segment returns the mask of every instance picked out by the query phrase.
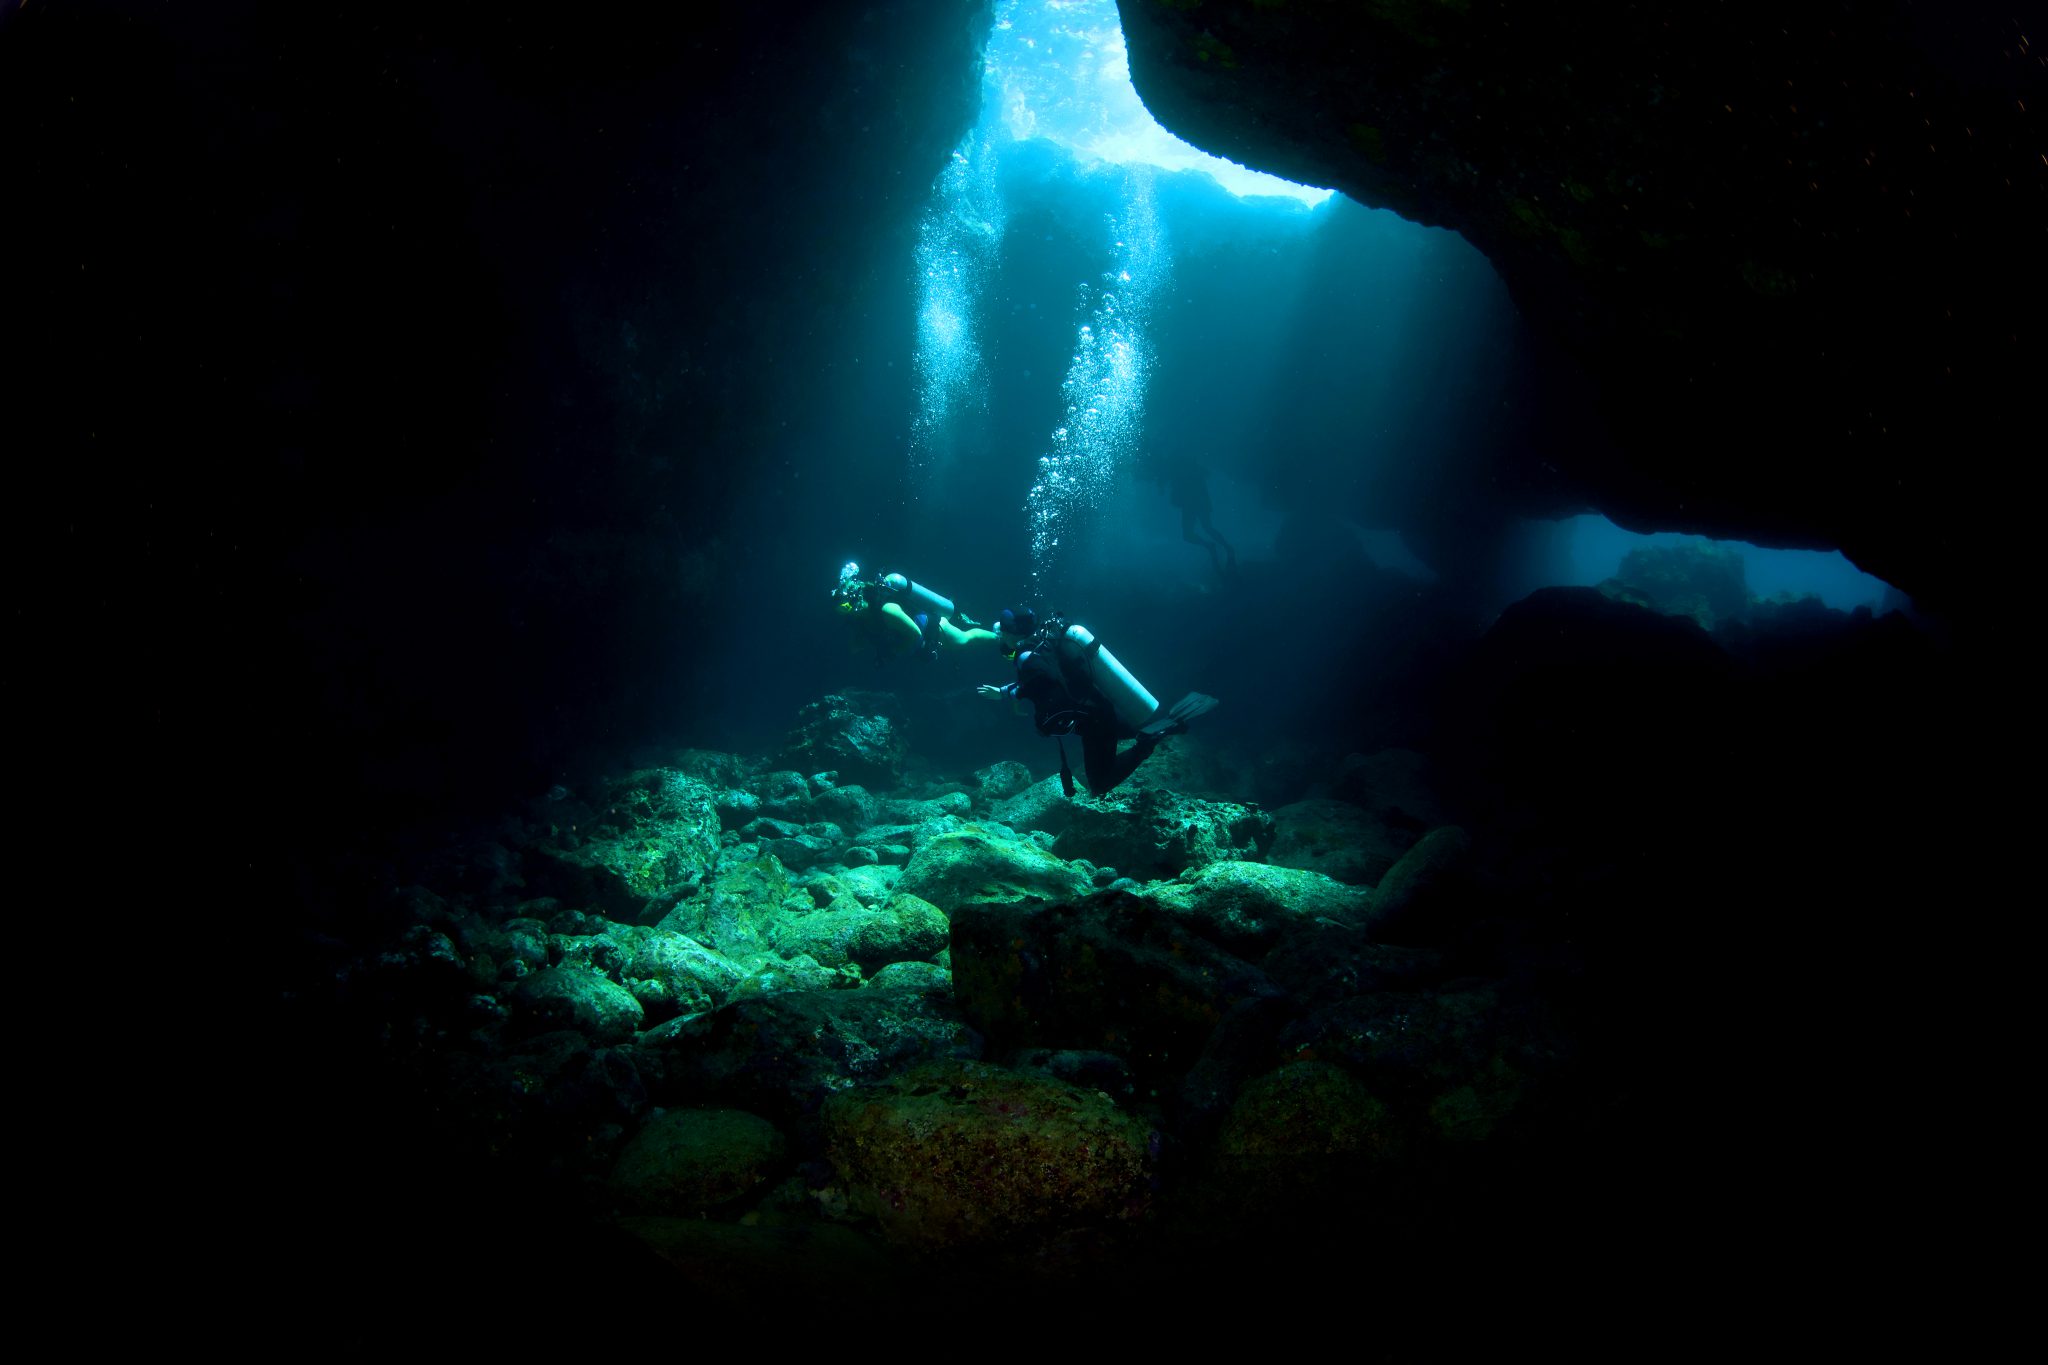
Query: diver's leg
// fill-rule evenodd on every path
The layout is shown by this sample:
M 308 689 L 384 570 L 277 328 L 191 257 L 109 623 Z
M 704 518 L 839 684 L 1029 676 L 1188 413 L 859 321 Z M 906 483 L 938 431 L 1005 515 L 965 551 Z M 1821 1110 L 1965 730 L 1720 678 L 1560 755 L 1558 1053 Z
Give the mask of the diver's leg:
M 1201 522 L 1201 527 L 1210 539 L 1210 546 L 1213 559 L 1219 547 L 1227 557 L 1229 567 L 1234 569 L 1236 565 L 1236 558 L 1234 549 L 1205 515 Z
M 999 638 L 995 632 L 975 627 L 964 631 L 952 624 L 949 618 L 941 616 L 938 623 L 940 632 L 948 642 L 957 645 L 963 645 L 982 639 L 992 640 Z
M 1084 763 L 1089 790 L 1096 795 L 1102 795 L 1120 785 L 1153 750 L 1160 737 L 1155 735 L 1140 735 L 1130 747 L 1118 754 L 1116 733 L 1113 727 L 1105 725 L 1088 731 L 1084 736 Z

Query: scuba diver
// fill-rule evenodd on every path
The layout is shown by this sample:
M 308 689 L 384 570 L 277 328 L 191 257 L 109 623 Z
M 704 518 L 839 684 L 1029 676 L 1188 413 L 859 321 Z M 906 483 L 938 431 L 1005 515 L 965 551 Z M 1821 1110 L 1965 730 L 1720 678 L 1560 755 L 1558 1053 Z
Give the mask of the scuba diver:
M 890 573 L 871 580 L 862 579 L 858 563 L 844 564 L 831 595 L 838 612 L 856 626 L 858 640 L 864 640 L 883 656 L 916 650 L 934 658 L 942 642 L 962 645 L 985 639 L 999 639 L 996 633 L 982 627 L 948 599 L 900 574 Z
M 1213 507 L 1208 487 L 1208 472 L 1190 457 L 1152 454 L 1140 466 L 1151 480 L 1166 491 L 1173 506 L 1180 510 L 1183 539 L 1208 551 L 1218 575 L 1234 573 L 1237 567 L 1234 549 L 1213 525 Z
M 1170 707 L 1163 707 L 1084 626 L 1069 625 L 1055 615 L 1041 624 L 1030 609 L 1005 609 L 998 620 L 999 648 L 1016 663 L 1017 680 L 1011 684 L 978 686 L 977 693 L 1031 703 L 1037 732 L 1060 739 L 1074 733 L 1082 739 L 1085 779 L 1092 795 L 1104 795 L 1129 777 L 1165 736 L 1185 732 L 1189 721 L 1216 707 L 1216 698 L 1192 692 Z M 1065 795 L 1073 797 L 1075 786 L 1062 742 L 1060 777 Z M 1119 741 L 1128 738 L 1135 742 L 1119 752 Z

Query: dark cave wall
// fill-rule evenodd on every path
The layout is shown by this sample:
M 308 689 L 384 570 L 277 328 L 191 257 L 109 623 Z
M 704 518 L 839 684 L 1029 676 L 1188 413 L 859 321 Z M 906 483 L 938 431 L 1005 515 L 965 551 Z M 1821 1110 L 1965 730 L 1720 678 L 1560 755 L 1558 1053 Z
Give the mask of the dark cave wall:
M 1632 528 L 1685 530 L 1773 545 L 1836 548 L 1930 604 L 1954 609 L 1982 585 L 2009 528 L 1983 496 L 2001 485 L 2043 363 L 2041 251 L 2048 241 L 2042 50 L 2010 7 L 1855 3 L 1525 7 L 1492 0 L 1375 0 L 1361 4 L 1196 0 L 1120 0 L 1135 85 L 1161 123 L 1213 152 L 1461 232 L 1493 260 L 1539 331 L 1563 344 L 1587 368 L 1615 440 L 1565 452 L 1562 472 L 1591 505 Z
M 907 375 L 848 374 L 849 335 L 909 353 L 902 287 L 930 179 L 977 112 L 986 0 L 899 0 L 877 4 L 568 13 L 434 4 L 341 12 L 245 3 L 170 9 L 84 3 L 0 7 L 0 111 L 12 133 L 10 252 L 15 343 L 7 443 L 33 466 L 35 535 L 9 546 L 36 639 L 33 697 L 86 719 L 98 740 L 170 746 L 185 773 L 281 760 L 314 777 L 304 793 L 384 822 L 541 789 L 580 750 L 619 747 L 715 709 L 737 685 L 716 659 L 719 618 L 787 589 L 782 565 L 788 493 L 825 505 L 856 487 L 858 462 L 819 460 L 800 486 L 790 456 L 799 401 L 832 413 L 834 437 L 855 446 L 907 410 Z

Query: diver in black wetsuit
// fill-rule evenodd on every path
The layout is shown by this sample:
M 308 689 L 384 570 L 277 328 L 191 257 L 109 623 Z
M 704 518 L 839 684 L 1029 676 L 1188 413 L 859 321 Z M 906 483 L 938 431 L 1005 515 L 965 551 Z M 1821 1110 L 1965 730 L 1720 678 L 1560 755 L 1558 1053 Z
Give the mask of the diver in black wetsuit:
M 1201 465 L 1186 455 L 1167 456 L 1154 454 L 1139 465 L 1153 481 L 1166 491 L 1173 506 L 1180 510 L 1184 541 L 1207 550 L 1217 574 L 1227 577 L 1237 571 L 1237 561 L 1234 549 L 1213 524 L 1213 506 L 1208 486 L 1208 473 Z
M 1037 732 L 1057 738 L 1077 734 L 1082 741 L 1085 779 L 1090 792 L 1099 797 L 1124 782 L 1166 735 L 1185 732 L 1188 721 L 1216 706 L 1216 699 L 1193 692 L 1170 708 L 1161 708 L 1141 726 L 1128 725 L 1091 676 L 1091 666 L 1102 645 L 1083 631 L 1087 644 L 1076 643 L 1056 618 L 1041 628 L 1030 610 L 1005 610 L 996 626 L 1000 649 L 1016 662 L 1017 680 L 1006 685 L 982 685 L 976 690 L 984 696 L 1003 696 L 1032 705 Z M 1064 792 L 1072 797 L 1075 785 L 1061 744 L 1061 776 Z M 1119 751 L 1121 739 L 1135 741 Z

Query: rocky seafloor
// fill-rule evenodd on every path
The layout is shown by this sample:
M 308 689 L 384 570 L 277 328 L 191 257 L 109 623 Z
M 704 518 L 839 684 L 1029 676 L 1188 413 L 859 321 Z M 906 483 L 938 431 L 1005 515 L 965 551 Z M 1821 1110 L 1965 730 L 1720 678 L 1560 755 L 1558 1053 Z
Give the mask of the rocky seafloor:
M 957 781 L 910 779 L 896 698 L 854 693 L 813 702 L 782 753 L 762 758 L 694 749 L 577 791 L 558 786 L 494 830 L 427 859 L 421 881 L 395 888 L 394 940 L 335 967 L 338 1008 L 374 1028 L 387 1061 L 434 1100 L 440 1142 L 639 1240 L 699 1285 L 759 1275 L 828 1295 L 925 1277 L 1060 1280 L 1298 1234 L 1303 1218 L 1332 1231 L 1452 1173 L 1474 1148 L 1522 1142 L 1572 1044 L 1537 995 L 1445 948 L 1472 919 L 1471 839 L 1443 816 L 1422 755 L 1399 749 L 1337 757 L 1312 795 L 1269 811 L 1231 794 L 1235 775 L 1191 737 L 1172 741 L 1107 797 L 1063 796 L 1059 780 L 1006 760 Z
M 320 1150 L 330 1185 L 368 1203 L 346 1231 L 453 1313 L 522 1322 L 517 1286 L 579 1281 L 590 1296 L 764 1312 L 1049 1305 L 1120 1313 L 1176 1295 L 1183 1325 L 1294 1294 L 1327 1310 L 1360 1295 L 1414 1318 L 1425 1295 L 1492 1302 L 1520 1285 L 1676 1286 L 1730 1229 L 1795 1205 L 1839 1235 L 1850 1187 L 1823 1162 L 1836 1106 L 1872 1062 L 1842 1036 L 1898 964 L 1884 957 L 1889 889 L 1910 897 L 1924 882 L 1884 821 L 1940 835 L 1915 809 L 1929 755 L 1897 740 L 1858 768 L 1854 734 L 1809 719 L 1838 670 L 1894 680 L 1868 704 L 1889 714 L 1925 647 L 1904 619 L 1757 602 L 1710 634 L 1683 593 L 1656 613 L 1650 582 L 1540 593 L 1506 612 L 1446 685 L 1440 756 L 1405 747 L 1246 756 L 1193 734 L 1169 740 L 1120 789 L 1096 799 L 1010 760 L 952 776 L 917 752 L 915 718 L 892 693 L 834 693 L 806 706 L 776 753 L 691 751 L 536 796 L 494 826 L 422 851 L 375 889 L 378 912 L 312 944 L 313 980 L 292 1002 L 324 1039 L 293 1064 L 337 1068 Z

